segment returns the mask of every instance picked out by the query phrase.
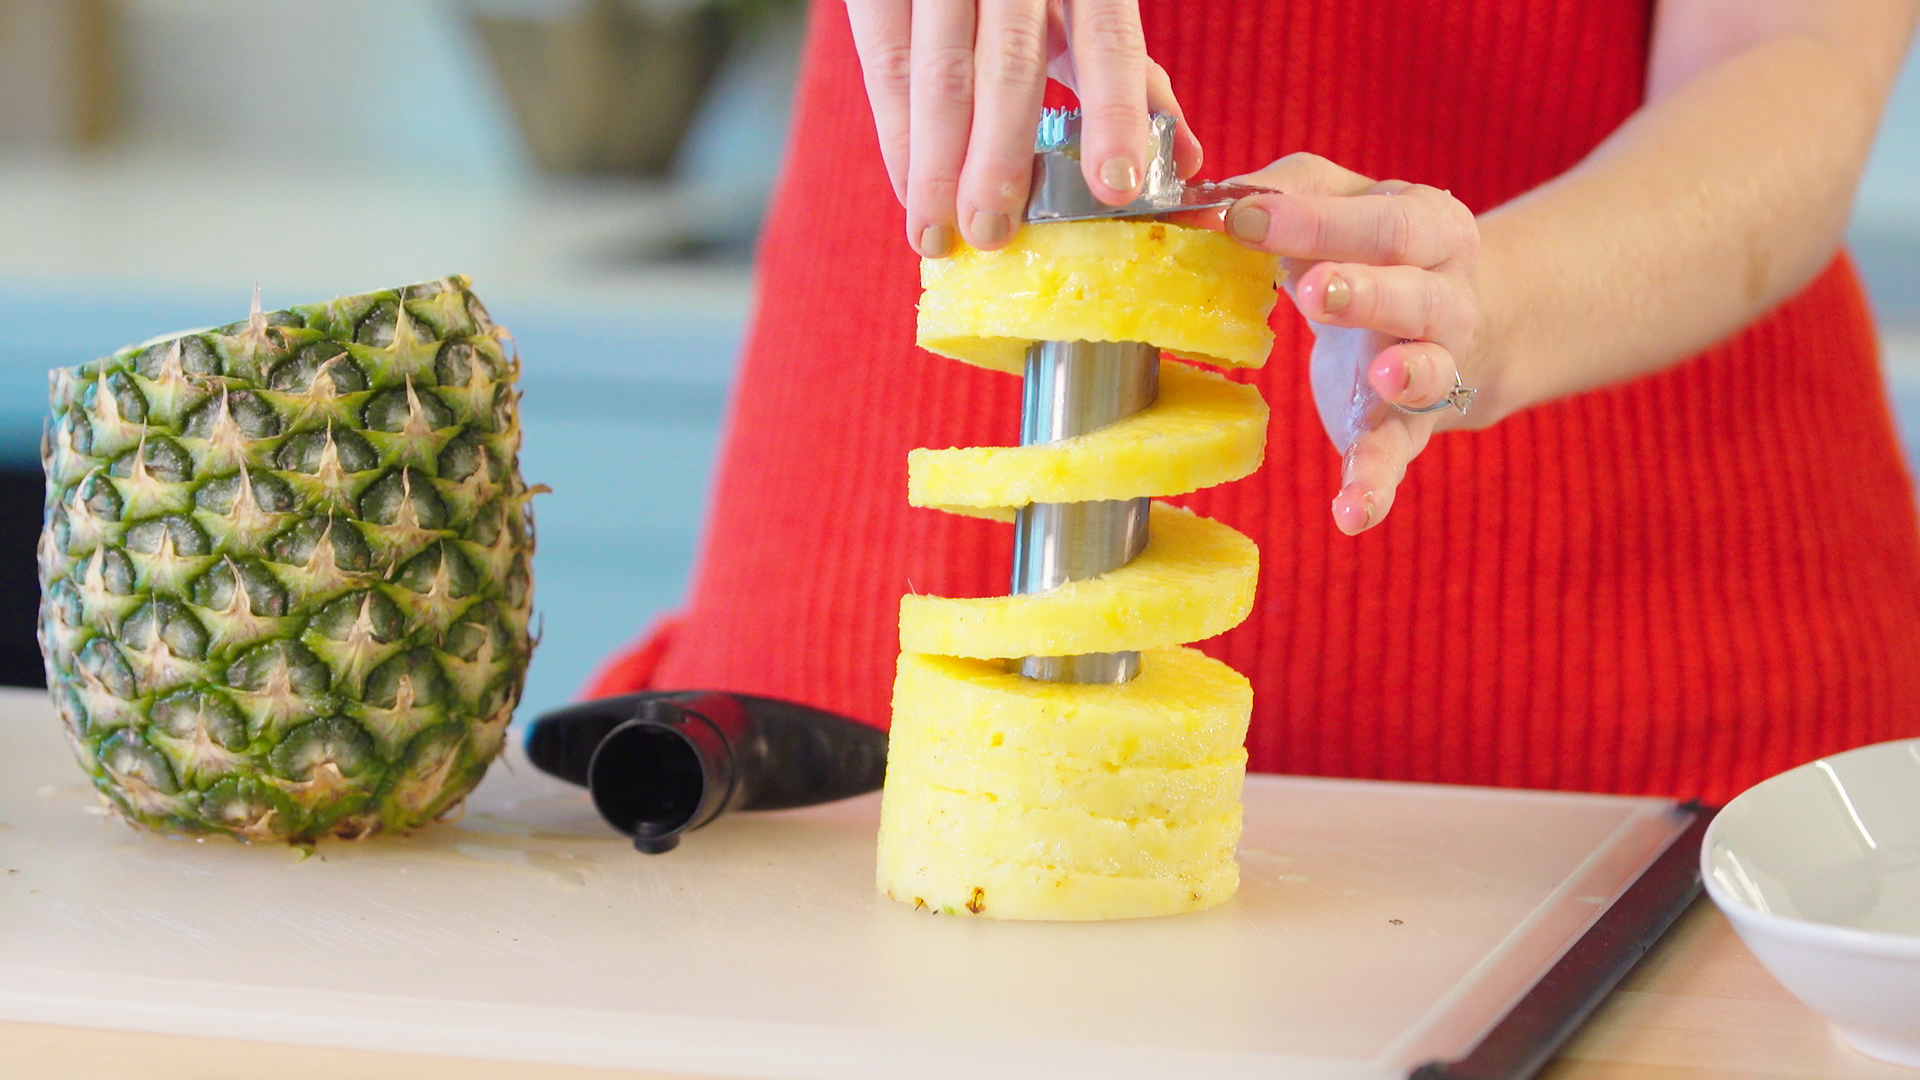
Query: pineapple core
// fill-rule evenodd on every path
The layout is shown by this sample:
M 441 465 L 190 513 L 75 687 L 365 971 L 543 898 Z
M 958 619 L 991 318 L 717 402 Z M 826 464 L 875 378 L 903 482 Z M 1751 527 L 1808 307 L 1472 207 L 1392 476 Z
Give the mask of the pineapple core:
M 1146 551 L 1121 569 L 1038 594 L 987 598 L 902 597 L 901 644 L 878 855 L 878 885 L 888 896 L 921 910 L 1006 919 L 1085 920 L 1164 915 L 1212 907 L 1234 894 L 1251 686 L 1242 675 L 1183 644 L 1224 632 L 1251 611 L 1259 554 L 1250 540 L 1229 527 L 1156 502 Z M 1017 374 L 1027 346 L 1035 340 L 1144 341 L 1177 356 L 1226 367 L 1259 367 L 1269 353 L 1278 262 L 1210 232 L 1162 223 L 1099 221 L 1027 228 L 1001 252 L 970 251 L 923 263 L 918 343 L 943 356 Z M 1262 462 L 1268 411 L 1255 390 L 1186 364 L 1165 362 L 1158 401 L 1144 411 L 1093 433 L 1039 446 L 916 450 L 909 461 L 912 504 L 1007 521 L 1024 504 L 1179 495 L 1245 476 Z M 1140 650 L 1141 675 L 1119 685 L 1035 682 L 1008 671 L 1007 658 Z

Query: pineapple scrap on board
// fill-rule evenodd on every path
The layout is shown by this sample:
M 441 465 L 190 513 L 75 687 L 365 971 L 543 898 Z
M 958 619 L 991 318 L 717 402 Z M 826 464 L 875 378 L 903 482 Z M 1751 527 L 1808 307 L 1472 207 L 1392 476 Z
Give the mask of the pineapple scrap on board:
M 300 843 L 418 827 L 456 808 L 501 750 L 531 654 L 531 495 L 519 472 L 518 360 L 462 276 L 264 314 L 222 328 L 161 338 L 51 376 L 52 415 L 43 444 L 47 517 L 38 552 L 42 597 L 39 631 L 51 695 L 77 757 L 104 798 L 128 821 L 159 831 Z
M 1259 559 L 1254 543 L 1228 526 L 1156 502 L 1145 552 L 1113 572 L 1037 594 L 982 599 L 905 595 L 876 874 L 881 891 L 918 909 L 1005 919 L 1082 920 L 1164 915 L 1213 907 L 1233 894 L 1252 686 L 1233 669 L 1185 645 L 1236 626 L 1250 613 Z M 1267 319 L 1275 302 L 1279 261 L 1209 231 L 1156 222 L 1093 221 L 1024 228 L 1005 249 L 923 261 L 918 344 L 939 355 L 1018 374 L 1027 345 L 1038 340 L 1142 341 L 1179 357 L 1224 367 L 1260 367 L 1273 346 Z M 909 499 L 914 505 L 1009 521 L 1023 504 L 1174 496 L 1250 475 L 1263 460 L 1268 409 L 1256 390 L 1178 361 L 1162 361 L 1160 397 L 1144 411 L 1091 433 L 1037 446 L 915 450 L 910 457 Z M 1008 667 L 1013 657 L 1141 650 L 1140 676 L 1119 685 L 1028 680 Z

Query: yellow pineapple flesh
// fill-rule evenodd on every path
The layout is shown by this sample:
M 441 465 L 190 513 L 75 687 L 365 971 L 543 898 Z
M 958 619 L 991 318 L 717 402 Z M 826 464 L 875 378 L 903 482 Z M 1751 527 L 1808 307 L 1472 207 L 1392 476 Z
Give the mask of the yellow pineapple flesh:
M 1269 411 L 1256 389 L 1181 363 L 1162 363 L 1158 398 L 1147 409 L 1093 432 L 1049 443 L 1016 447 L 917 449 L 909 454 L 909 502 L 915 506 L 979 510 L 1010 509 L 1033 503 L 1063 503 L 1185 494 L 1251 475 L 1262 462 Z
M 1205 639 L 1238 625 L 1250 613 L 1258 572 L 1258 552 L 1251 540 L 1229 527 L 1166 504 L 1155 503 L 1150 517 L 1148 546 L 1127 565 L 1095 578 L 1071 582 L 1042 593 L 976 598 L 907 595 L 902 598 L 900 613 L 901 648 L 908 651 L 976 658 L 1067 655 L 1151 648 Z
M 984 757 L 993 754 L 1056 754 L 1092 769 L 1179 768 L 1216 760 L 1242 747 L 1253 691 L 1244 676 L 1193 648 L 1181 646 L 1144 651 L 1140 676 L 1120 684 L 1047 683 L 1025 679 L 997 661 L 903 652 L 899 658 L 894 692 L 896 717 L 911 721 L 891 734 L 889 763 L 898 764 L 929 748 Z
M 921 910 L 1004 919 L 1077 920 L 1155 916 L 1210 908 L 1234 894 L 1251 688 L 1244 676 L 1184 645 L 1229 630 L 1250 612 L 1259 565 L 1256 546 L 1232 528 L 1163 503 L 1152 505 L 1147 548 L 1123 567 L 1040 593 L 986 598 L 902 597 L 901 642 L 876 878 L 887 895 Z M 1027 227 L 1005 249 L 923 261 L 918 341 L 931 352 L 1016 373 L 1031 341 L 1137 341 L 1208 363 L 1246 368 L 1263 364 L 1273 341 L 1266 320 L 1274 302 L 1278 262 L 1211 232 L 1154 222 L 1098 221 Z M 1162 362 L 1160 399 L 1144 411 L 1091 433 L 1038 446 L 914 451 L 909 465 L 912 503 L 1009 521 L 1023 505 L 1178 495 L 1249 475 L 1264 451 L 1267 408 L 1253 389 L 1186 365 Z M 1009 668 L 1008 658 L 1140 651 L 1139 676 L 1120 684 L 1060 683 L 1026 679 Z
M 1232 854 L 1240 827 L 1239 799 L 1251 689 L 1244 676 L 1188 647 L 1147 652 L 1139 678 L 1117 685 L 1032 682 L 989 662 L 905 653 L 900 659 L 879 850 L 879 880 L 894 899 L 948 913 L 1059 920 L 1126 918 L 1198 910 L 1228 898 L 1238 883 Z
M 990 252 L 964 248 L 945 258 L 922 261 L 923 294 L 918 311 L 918 340 L 921 347 L 945 357 L 1016 374 L 1022 370 L 1026 345 L 1042 340 L 1146 342 L 1178 356 L 1226 367 L 1263 366 L 1275 340 L 1267 320 L 1276 300 L 1277 258 L 1244 247 L 1219 233 L 1158 222 L 1089 221 L 1023 228 L 1005 248 Z

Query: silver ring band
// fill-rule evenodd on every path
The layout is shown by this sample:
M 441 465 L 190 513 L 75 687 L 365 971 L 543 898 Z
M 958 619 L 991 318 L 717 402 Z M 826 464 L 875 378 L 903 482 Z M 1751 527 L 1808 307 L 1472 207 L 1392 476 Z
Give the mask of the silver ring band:
M 1404 413 L 1415 415 L 1428 414 L 1452 407 L 1462 415 L 1466 414 L 1477 393 L 1476 389 L 1465 386 L 1456 370 L 1454 377 L 1454 386 L 1441 400 L 1424 407 L 1410 407 L 1391 402 L 1392 407 Z

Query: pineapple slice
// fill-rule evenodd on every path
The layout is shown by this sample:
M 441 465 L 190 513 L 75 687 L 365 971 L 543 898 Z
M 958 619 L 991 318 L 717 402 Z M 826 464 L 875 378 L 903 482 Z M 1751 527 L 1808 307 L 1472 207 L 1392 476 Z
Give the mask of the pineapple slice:
M 1252 701 L 1251 683 L 1233 668 L 1185 646 L 1145 651 L 1137 678 L 1121 684 L 1050 683 L 1027 680 L 995 661 L 905 653 L 898 659 L 891 747 L 938 743 L 970 751 L 1062 755 L 1098 768 L 1179 768 L 1217 759 L 1237 750 L 1244 742 Z
M 1040 340 L 1145 341 L 1182 357 L 1228 367 L 1259 367 L 1265 363 L 1275 338 L 1266 321 L 1276 301 L 1278 258 L 1248 249 L 1219 233 L 1155 222 L 1091 221 L 1023 228 L 1007 247 L 990 253 L 963 248 L 947 258 L 922 261 L 923 295 L 919 306 L 918 343 L 930 352 L 992 369 L 1020 373 L 1027 344 Z
M 1071 872 L 1128 877 L 1183 874 L 1231 857 L 1240 832 L 1239 776 L 1227 788 L 1232 800 L 1226 810 L 1189 824 L 1177 824 L 1158 817 L 1110 818 L 1072 807 L 1052 808 L 1009 803 L 986 795 L 951 791 L 904 772 L 901 795 L 888 808 L 902 826 L 912 826 L 917 843 L 935 843 L 978 860 L 1025 863 Z
M 1012 508 L 1034 503 L 1060 503 L 1184 494 L 1251 475 L 1262 462 L 1269 411 L 1256 389 L 1181 363 L 1162 363 L 1158 398 L 1148 409 L 1086 435 L 1033 446 L 913 450 L 909 457 L 909 501 L 912 505 L 976 509 Z
M 1247 754 L 1239 747 L 1226 756 L 1187 767 L 1101 767 L 1065 755 L 1012 752 L 975 753 L 949 744 L 935 743 L 904 748 L 890 745 L 890 760 L 901 776 L 937 789 L 987 798 L 1006 807 L 1075 807 L 1097 818 L 1131 821 L 1155 820 L 1173 826 L 1188 826 L 1219 818 L 1237 807 Z
M 1007 920 L 1083 921 L 1151 917 L 1204 910 L 1228 900 L 1238 888 L 1239 874 L 1230 846 L 1222 859 L 1174 873 L 1134 876 L 1096 874 L 1031 863 L 995 859 L 975 851 L 956 850 L 927 835 L 912 835 L 911 843 L 897 838 L 907 831 L 899 816 L 883 810 L 880 847 L 881 890 L 892 899 L 923 909 L 951 915 L 974 915 Z
M 1251 540 L 1229 527 L 1166 504 L 1155 503 L 1150 517 L 1148 546 L 1133 561 L 1100 577 L 1069 583 L 1043 593 L 983 598 L 949 598 L 910 594 L 901 598 L 900 639 L 904 651 L 973 658 L 1007 658 L 1034 655 L 1066 655 L 1146 649 L 1201 640 L 1231 629 L 1250 613 L 1258 572 L 1258 550 Z

